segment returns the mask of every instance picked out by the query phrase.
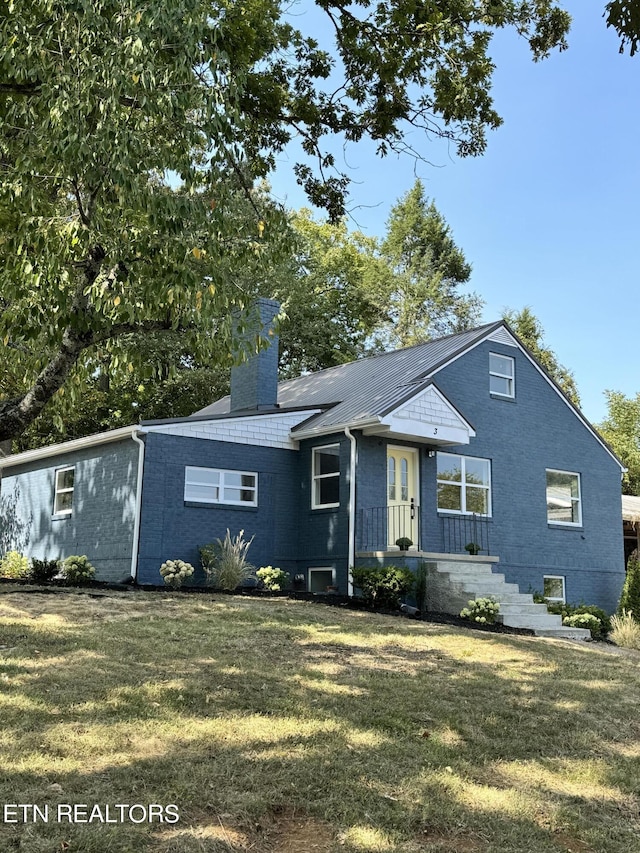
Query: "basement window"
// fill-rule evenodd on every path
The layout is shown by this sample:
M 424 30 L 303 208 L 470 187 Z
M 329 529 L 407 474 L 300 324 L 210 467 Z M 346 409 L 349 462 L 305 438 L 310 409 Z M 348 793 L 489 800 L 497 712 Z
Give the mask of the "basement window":
M 316 593 L 322 593 L 326 592 L 328 587 L 335 585 L 336 579 L 335 568 L 328 568 L 309 568 L 308 573 L 308 584 L 309 592 Z
M 543 581 L 543 595 L 546 601 L 554 603 L 566 603 L 565 584 L 565 580 L 564 576 L 544 576 Z

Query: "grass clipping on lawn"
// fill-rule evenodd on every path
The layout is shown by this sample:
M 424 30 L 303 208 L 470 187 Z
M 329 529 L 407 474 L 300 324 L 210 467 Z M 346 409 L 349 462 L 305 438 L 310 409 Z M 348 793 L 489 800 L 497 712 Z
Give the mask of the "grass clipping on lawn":
M 44 853 L 61 850 L 82 853 L 191 853 L 346 851 L 350 853 L 426 853 L 430 851 L 624 853 L 640 850 L 640 654 L 613 655 L 601 644 L 576 644 L 484 633 L 279 599 L 249 599 L 157 593 L 113 593 L 100 598 L 65 591 L 55 595 L 17 593 L 0 595 L 0 795 L 2 804 L 48 804 L 52 814 L 58 804 L 178 804 L 179 823 L 88 823 L 0 822 L 0 849 Z

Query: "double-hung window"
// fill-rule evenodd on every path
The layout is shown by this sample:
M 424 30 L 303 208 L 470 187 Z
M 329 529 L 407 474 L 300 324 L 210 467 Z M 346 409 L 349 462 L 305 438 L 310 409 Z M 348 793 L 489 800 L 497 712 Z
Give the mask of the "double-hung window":
M 490 461 L 486 459 L 438 452 L 437 457 L 437 486 L 438 510 L 468 514 L 491 515 L 491 478 Z
M 313 448 L 312 455 L 312 508 L 323 508 L 338 507 L 340 500 L 339 492 L 340 486 L 340 448 L 338 444 Z
M 55 475 L 54 515 L 68 515 L 72 514 L 75 473 L 75 467 L 67 467 L 56 470 Z
M 548 469 L 546 469 L 546 491 L 547 517 L 548 523 L 564 525 L 582 525 L 580 475 L 577 473 Z
M 253 472 L 186 466 L 185 472 L 184 501 L 189 502 L 212 504 L 225 504 L 245 506 L 257 506 L 257 474 Z
M 515 398 L 515 360 L 510 357 L 490 352 L 489 359 L 490 387 L 490 393 L 496 395 L 509 398 Z

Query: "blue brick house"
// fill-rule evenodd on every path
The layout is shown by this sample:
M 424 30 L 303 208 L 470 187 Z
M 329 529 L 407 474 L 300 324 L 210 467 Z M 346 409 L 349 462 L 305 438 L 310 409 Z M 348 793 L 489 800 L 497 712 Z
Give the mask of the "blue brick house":
M 523 591 L 539 590 L 551 598 L 597 603 L 612 612 L 616 606 L 624 576 L 619 460 L 502 320 L 465 332 L 277 383 L 277 341 L 232 371 L 231 394 L 188 418 L 154 421 L 0 459 L 2 473 L 0 551 L 15 548 L 33 557 L 58 557 L 85 552 L 106 581 L 130 574 L 141 584 L 160 584 L 159 567 L 165 559 L 180 558 L 198 565 L 198 547 L 229 532 L 254 538 L 249 554 L 253 564 L 281 566 L 303 588 L 321 593 L 331 586 L 351 594 L 349 566 L 403 560 L 409 565 L 439 555 L 469 555 L 470 550 L 499 560 L 500 571 Z M 267 329 L 278 309 L 277 303 L 260 299 L 261 321 Z

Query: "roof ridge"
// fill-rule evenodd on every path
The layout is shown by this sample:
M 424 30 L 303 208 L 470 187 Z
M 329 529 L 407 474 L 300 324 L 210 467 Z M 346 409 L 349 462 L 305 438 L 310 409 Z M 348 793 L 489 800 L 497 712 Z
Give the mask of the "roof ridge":
M 279 386 L 295 382 L 301 379 L 305 379 L 312 376 L 319 376 L 346 366 L 355 364 L 379 358 L 397 355 L 397 354 L 444 341 L 451 338 L 459 337 L 473 333 L 483 333 L 491 327 L 497 327 L 505 323 L 504 319 L 488 323 L 459 332 L 455 332 L 425 341 L 407 346 L 381 352 L 363 355 L 351 361 L 314 371 L 284 380 L 279 381 Z

